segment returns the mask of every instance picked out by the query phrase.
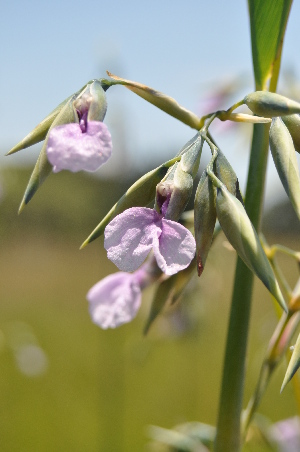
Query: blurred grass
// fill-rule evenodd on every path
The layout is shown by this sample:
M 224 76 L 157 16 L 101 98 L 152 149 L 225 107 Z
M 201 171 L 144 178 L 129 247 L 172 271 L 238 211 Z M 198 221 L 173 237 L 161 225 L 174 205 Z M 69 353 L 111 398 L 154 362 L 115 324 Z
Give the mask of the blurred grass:
M 196 277 L 189 297 L 185 296 L 178 308 L 158 319 L 146 338 L 142 336 L 143 325 L 148 312 L 153 288 L 146 291 L 141 312 L 133 322 L 116 330 L 102 331 L 91 323 L 85 295 L 91 284 L 117 269 L 107 260 L 101 238 L 80 252 L 78 247 L 110 207 L 131 183 L 127 182 L 102 181 L 93 177 L 63 173 L 51 177 L 21 215 L 17 217 L 17 210 L 29 173 L 24 170 L 5 169 L 2 173 L 3 197 L 0 206 L 1 215 L 0 304 L 0 427 L 1 451 L 127 451 L 144 450 L 148 441 L 145 428 L 150 424 L 168 428 L 182 422 L 197 420 L 215 424 L 227 321 L 236 254 L 223 246 L 224 236 L 220 236 L 209 257 L 206 269 L 199 281 Z M 275 315 L 269 295 L 260 282 L 256 282 L 247 372 L 246 393 L 247 401 L 253 391 L 263 355 L 276 323 Z M 16 354 L 9 338 L 11 327 L 21 321 L 32 330 L 38 344 L 48 359 L 48 367 L 45 372 L 33 377 L 26 376 L 17 365 Z M 291 386 L 280 396 L 279 391 L 285 368 L 281 366 L 270 385 L 260 411 L 275 421 L 296 414 L 296 409 Z M 283 256 L 284 270 L 291 283 L 299 277 L 296 265 Z M 295 247 L 299 246 L 293 235 L 282 237 L 273 233 L 269 243 L 278 242 Z

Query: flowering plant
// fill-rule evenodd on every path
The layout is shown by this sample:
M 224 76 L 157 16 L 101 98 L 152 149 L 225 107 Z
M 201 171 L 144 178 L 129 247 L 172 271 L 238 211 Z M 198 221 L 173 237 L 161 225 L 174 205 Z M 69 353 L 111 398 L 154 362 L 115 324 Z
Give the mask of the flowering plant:
M 92 321 L 104 329 L 118 327 L 134 319 L 140 307 L 142 290 L 153 283 L 162 288 L 168 282 L 163 302 L 157 307 L 154 299 L 145 330 L 147 331 L 165 306 L 176 283 L 178 274 L 182 272 L 185 290 L 194 269 L 201 277 L 214 237 L 222 230 L 238 257 L 222 384 L 217 428 L 210 430 L 215 451 L 239 451 L 273 372 L 284 355 L 300 322 L 299 311 L 299 283 L 294 290 L 289 288 L 277 265 L 275 254 L 280 250 L 299 262 L 299 253 L 279 245 L 271 247 L 259 233 L 266 165 L 269 144 L 278 175 L 296 213 L 300 220 L 300 180 L 295 151 L 299 152 L 300 132 L 300 103 L 275 93 L 279 71 L 280 53 L 290 2 L 281 2 L 276 11 L 268 11 L 268 2 L 260 3 L 261 20 L 256 19 L 256 0 L 249 1 L 256 91 L 247 95 L 226 110 L 213 111 L 201 118 L 181 106 L 172 98 L 142 84 L 115 76 L 109 72 L 110 79 L 93 80 L 63 102 L 28 135 L 9 152 L 11 154 L 43 140 L 44 144 L 24 195 L 20 209 L 26 205 L 49 174 L 63 170 L 78 171 L 97 171 L 109 158 L 112 151 L 112 138 L 104 121 L 107 107 L 106 90 L 115 85 L 122 85 L 175 118 L 197 130 L 197 134 L 183 146 L 173 158 L 143 176 L 133 184 L 107 214 L 84 242 L 82 248 L 104 233 L 104 245 L 108 257 L 121 271 L 107 277 L 93 286 L 87 294 Z M 278 304 L 281 319 L 270 341 L 255 392 L 242 416 L 242 407 L 246 351 L 253 280 L 254 275 L 258 277 Z M 240 192 L 238 178 L 233 168 L 211 135 L 210 126 L 216 119 L 254 124 L 248 182 L 245 197 Z M 300 341 L 298 337 L 283 383 L 282 390 L 293 377 L 300 365 Z M 210 160 L 198 182 L 197 178 L 204 142 L 210 151 Z M 184 212 L 196 188 L 192 213 Z M 266 53 L 266 40 L 272 39 L 272 49 Z M 244 105 L 252 114 L 234 111 Z M 187 216 L 192 217 L 192 222 L 186 222 Z M 206 443 L 200 434 L 199 441 Z

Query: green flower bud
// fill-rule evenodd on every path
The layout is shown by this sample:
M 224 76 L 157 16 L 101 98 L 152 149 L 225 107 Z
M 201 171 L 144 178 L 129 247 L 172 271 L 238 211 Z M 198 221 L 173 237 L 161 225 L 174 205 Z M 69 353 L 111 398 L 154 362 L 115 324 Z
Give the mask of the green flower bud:
M 297 114 L 293 114 L 295 115 L 291 115 L 283 116 L 282 119 L 289 131 L 293 140 L 294 145 L 295 149 L 299 154 L 300 152 L 300 116 Z
M 218 154 L 215 161 L 214 165 L 215 169 L 215 173 L 217 177 L 226 187 L 232 195 L 234 195 L 243 205 L 243 199 L 239 189 L 239 184 L 238 179 L 235 172 L 228 161 L 223 153 L 218 148 Z
M 192 193 L 193 183 L 193 179 L 191 175 L 183 170 L 179 162 L 175 171 L 174 175 L 172 192 L 168 206 L 165 214 L 165 218 L 175 221 L 179 219 L 187 204 L 189 200 Z
M 217 190 L 216 206 L 217 214 L 220 224 L 228 240 L 237 252 L 240 257 L 253 273 L 256 274 L 285 311 L 287 311 L 286 305 L 273 271 L 266 255 L 262 247 L 258 236 L 243 206 L 226 188 L 222 183 Z
M 252 112 L 259 116 L 270 117 L 274 117 L 286 115 L 290 115 L 296 113 L 300 113 L 300 103 L 294 101 L 276 93 L 272 93 L 265 91 L 257 91 L 252 93 L 251 93 L 244 98 L 244 102 Z
M 106 96 L 101 84 L 98 80 L 94 80 L 86 86 L 86 87 L 79 95 L 74 102 L 74 107 L 83 117 L 86 112 L 87 114 L 87 121 L 103 121 L 107 109 L 107 105 Z
M 204 141 L 202 137 L 197 134 L 194 138 L 192 142 L 188 142 L 190 143 L 188 147 L 183 154 L 180 163 L 182 170 L 191 175 L 194 180 L 197 173 L 199 167 L 202 150 Z
M 134 183 L 111 209 L 89 236 L 84 242 L 81 247 L 82 248 L 103 234 L 104 230 L 107 225 L 115 216 L 132 207 L 141 206 L 146 206 L 154 200 L 156 185 L 163 179 L 170 167 L 172 167 L 178 158 L 176 158 L 166 162 L 143 176 Z
M 213 236 L 216 219 L 216 189 L 213 185 L 211 180 L 205 170 L 200 179 L 195 196 L 194 207 L 194 226 L 196 245 L 196 254 L 198 275 L 201 276 L 203 271 L 207 256 L 212 243 Z
M 292 138 L 287 128 L 280 118 L 275 118 L 272 122 L 270 130 L 270 146 L 274 162 L 278 173 L 284 188 L 290 200 L 299 219 L 300 219 L 300 182 L 299 173 L 295 150 Z

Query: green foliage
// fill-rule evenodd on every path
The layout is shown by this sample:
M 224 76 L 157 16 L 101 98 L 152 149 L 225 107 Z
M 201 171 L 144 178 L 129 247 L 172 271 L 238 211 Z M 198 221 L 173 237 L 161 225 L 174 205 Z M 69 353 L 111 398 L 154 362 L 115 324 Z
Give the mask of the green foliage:
M 272 77 L 276 60 L 280 63 L 280 59 L 283 40 L 289 13 L 291 8 L 292 0 L 248 0 L 250 18 L 251 36 L 252 49 L 254 73 L 255 77 L 256 89 L 266 89 L 268 80 Z

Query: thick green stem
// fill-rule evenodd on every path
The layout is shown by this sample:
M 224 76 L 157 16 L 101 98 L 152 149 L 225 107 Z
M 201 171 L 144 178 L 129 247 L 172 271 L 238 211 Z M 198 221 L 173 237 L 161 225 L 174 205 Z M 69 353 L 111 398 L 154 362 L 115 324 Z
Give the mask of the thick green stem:
M 240 450 L 241 444 L 240 422 L 243 398 L 246 356 L 253 281 L 253 274 L 239 258 L 237 263 L 226 347 L 219 410 L 215 448 L 215 452 L 235 452 Z M 268 150 L 269 125 L 257 124 L 254 127 L 247 186 L 245 204 L 246 211 L 256 230 L 259 231 L 263 199 Z

